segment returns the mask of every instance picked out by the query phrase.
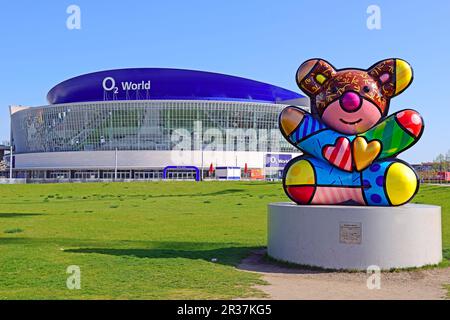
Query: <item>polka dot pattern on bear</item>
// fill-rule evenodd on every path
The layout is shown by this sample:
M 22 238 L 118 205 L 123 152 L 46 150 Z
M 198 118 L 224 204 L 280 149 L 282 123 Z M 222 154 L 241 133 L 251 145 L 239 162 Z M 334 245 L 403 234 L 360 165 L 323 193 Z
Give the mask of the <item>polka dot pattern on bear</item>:
M 376 179 L 376 183 L 378 186 L 383 187 L 384 183 L 384 176 L 378 176 Z
M 393 162 L 389 161 L 384 161 L 382 162 L 376 162 L 374 163 L 362 172 L 362 178 L 361 183 L 363 187 L 364 195 L 366 200 L 369 205 L 390 205 L 386 197 L 384 188 L 385 182 L 385 174 L 387 167 Z M 366 187 L 367 184 L 371 187 Z
M 366 189 L 371 187 L 371 184 L 369 180 L 365 179 L 363 181 L 363 187 L 366 188 Z
M 421 131 L 423 126 L 422 119 L 418 113 L 416 111 L 412 110 L 407 110 L 397 113 L 396 117 L 401 126 L 415 137 L 418 137 Z
M 421 124 L 422 121 L 421 120 L 420 116 L 416 115 L 418 114 L 413 114 L 411 118 L 412 123 L 415 125 L 417 125 Z
M 377 203 L 377 204 L 381 202 L 382 199 L 380 195 L 376 194 L 372 194 L 371 196 L 371 200 L 375 203 Z

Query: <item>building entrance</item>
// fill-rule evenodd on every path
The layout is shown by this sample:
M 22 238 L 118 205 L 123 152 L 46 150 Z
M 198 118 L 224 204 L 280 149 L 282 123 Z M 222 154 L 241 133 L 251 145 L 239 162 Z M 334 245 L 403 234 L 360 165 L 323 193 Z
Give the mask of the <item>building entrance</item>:
M 199 181 L 201 180 L 200 171 L 197 167 L 193 166 L 180 167 L 176 166 L 169 166 L 164 169 L 163 174 L 163 178 L 165 179 L 178 180 L 192 180 Z

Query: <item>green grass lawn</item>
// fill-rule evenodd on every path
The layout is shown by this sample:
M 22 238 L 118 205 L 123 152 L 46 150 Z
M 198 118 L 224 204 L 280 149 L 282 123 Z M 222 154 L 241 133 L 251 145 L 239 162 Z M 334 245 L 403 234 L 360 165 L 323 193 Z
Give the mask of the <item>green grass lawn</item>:
M 61 184 L 39 185 L 0 185 L 0 299 L 70 299 L 74 298 L 93 299 L 210 299 L 229 298 L 259 295 L 251 286 L 262 282 L 258 275 L 237 270 L 233 267 L 252 250 L 266 245 L 266 210 L 268 202 L 287 201 L 280 183 L 214 182 L 155 182 L 144 183 Z M 444 253 L 447 263 L 450 259 L 450 187 L 423 186 L 415 201 L 443 206 L 443 231 Z M 77 264 L 81 269 L 81 290 L 68 290 L 66 286 L 66 267 Z

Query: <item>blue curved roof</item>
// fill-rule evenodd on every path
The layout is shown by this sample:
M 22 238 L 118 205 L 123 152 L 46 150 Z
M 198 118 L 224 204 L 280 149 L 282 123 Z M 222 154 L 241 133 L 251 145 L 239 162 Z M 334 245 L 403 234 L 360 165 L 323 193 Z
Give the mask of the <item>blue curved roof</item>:
M 215 73 L 190 70 L 159 68 L 135 68 L 133 69 L 122 69 L 102 71 L 79 76 L 65 81 L 52 88 L 47 95 L 47 99 L 50 104 L 103 101 L 108 100 L 215 100 L 253 101 L 274 103 L 280 101 L 304 98 L 304 96 L 292 91 L 265 83 L 239 77 Z

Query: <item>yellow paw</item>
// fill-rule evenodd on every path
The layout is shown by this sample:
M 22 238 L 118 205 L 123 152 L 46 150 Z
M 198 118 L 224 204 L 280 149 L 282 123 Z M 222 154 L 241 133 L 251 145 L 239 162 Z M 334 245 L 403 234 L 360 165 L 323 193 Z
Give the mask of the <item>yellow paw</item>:
M 388 169 L 386 173 L 386 192 L 389 199 L 392 205 L 401 205 L 407 203 L 413 197 L 417 190 L 418 184 L 418 179 L 413 169 L 405 164 L 400 162 L 396 162 L 391 165 Z
M 286 186 L 297 185 L 314 185 L 315 183 L 314 169 L 313 168 L 309 161 L 304 160 L 300 160 L 289 167 L 288 171 L 286 175 L 286 179 L 285 182 Z

